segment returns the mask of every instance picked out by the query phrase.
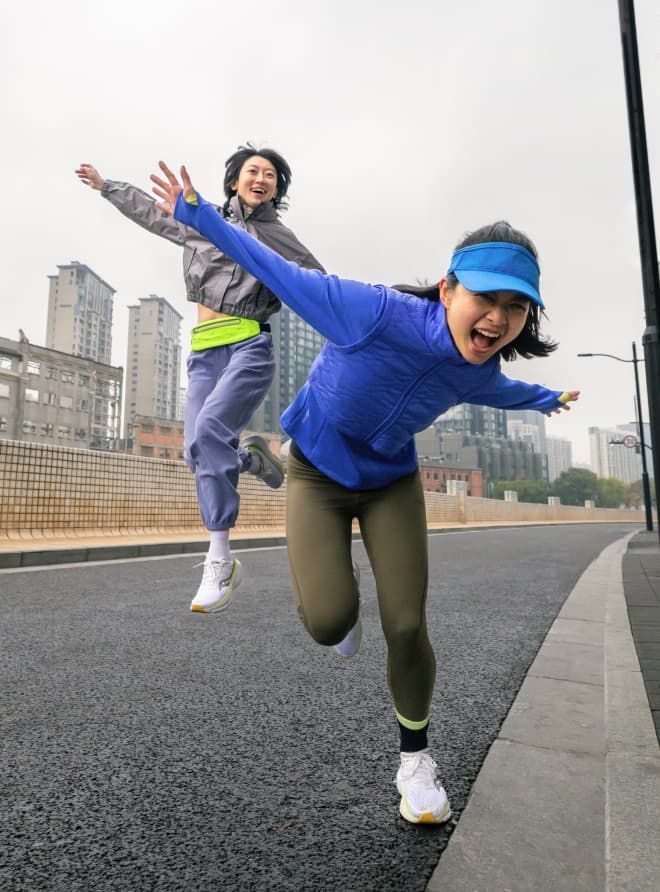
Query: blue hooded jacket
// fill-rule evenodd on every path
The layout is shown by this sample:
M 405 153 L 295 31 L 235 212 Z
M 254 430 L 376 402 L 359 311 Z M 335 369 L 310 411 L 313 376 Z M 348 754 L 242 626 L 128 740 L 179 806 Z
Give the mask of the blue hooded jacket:
M 501 371 L 498 355 L 479 365 L 468 363 L 456 349 L 447 326 L 443 304 L 407 295 L 382 285 L 371 285 L 301 268 L 284 259 L 238 227 L 231 226 L 198 194 L 198 205 L 186 203 L 180 195 L 175 208 L 175 218 L 197 230 L 259 280 L 295 312 L 326 337 L 328 341 L 314 363 L 305 384 L 282 416 L 282 425 L 310 462 L 334 481 L 352 490 L 374 490 L 414 471 L 418 464 L 413 435 L 426 428 L 449 408 L 463 402 L 506 409 L 534 409 L 545 413 L 559 407 L 561 392 L 507 378 Z

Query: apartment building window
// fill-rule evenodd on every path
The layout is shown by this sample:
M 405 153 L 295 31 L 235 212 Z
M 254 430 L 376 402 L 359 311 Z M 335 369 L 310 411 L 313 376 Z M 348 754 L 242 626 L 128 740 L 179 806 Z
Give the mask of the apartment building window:
M 24 421 L 22 427 L 22 432 L 25 434 L 31 434 L 36 433 L 36 424 L 28 421 Z
M 10 394 L 10 388 L 8 384 L 4 383 L 0 383 L 0 398 L 9 398 Z
M 8 428 L 8 419 L 5 417 L 0 417 L 0 431 L 6 431 Z
M 43 392 L 43 405 L 56 405 L 57 398 L 55 393 L 51 392 Z
M 77 430 L 76 428 L 75 436 L 76 440 L 85 440 L 87 437 L 87 433 L 85 429 L 78 428 Z
M 52 367 L 47 367 L 46 374 L 45 378 L 52 380 L 57 380 L 58 376 L 56 368 Z
M 69 370 L 61 370 L 61 381 L 64 383 L 73 383 L 74 379 L 74 373 Z
M 29 388 L 25 388 L 25 400 L 28 402 L 39 402 L 39 394 L 38 390 L 33 389 Z
M 73 409 L 73 399 L 69 396 L 61 395 L 59 402 L 60 407 L 66 409 Z
M 71 428 L 67 426 L 58 426 L 57 437 L 61 439 L 66 439 L 70 438 L 71 434 Z
M 41 363 L 36 361 L 28 361 L 26 369 L 28 375 L 40 375 Z
M 46 423 L 41 425 L 41 436 L 53 437 L 54 427 L 52 423 Z
M 80 374 L 78 379 L 80 387 L 89 387 L 90 383 L 90 376 L 86 374 Z
M 12 370 L 12 362 L 11 358 L 5 355 L 0 355 L 0 369 L 8 370 Z
M 80 411 L 88 411 L 89 407 L 89 401 L 86 399 L 81 399 L 83 398 L 79 399 L 77 404 L 79 412 Z

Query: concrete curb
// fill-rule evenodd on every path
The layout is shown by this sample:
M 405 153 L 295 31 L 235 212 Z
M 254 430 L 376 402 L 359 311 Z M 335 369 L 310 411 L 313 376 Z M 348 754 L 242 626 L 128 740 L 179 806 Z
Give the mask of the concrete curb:
M 655 892 L 660 871 L 660 849 L 655 838 L 660 821 L 660 753 L 627 617 L 620 566 L 631 533 L 606 548 L 581 576 L 552 626 L 487 757 L 475 783 L 465 811 L 428 884 L 426 892 L 588 892 L 602 888 L 612 892 Z

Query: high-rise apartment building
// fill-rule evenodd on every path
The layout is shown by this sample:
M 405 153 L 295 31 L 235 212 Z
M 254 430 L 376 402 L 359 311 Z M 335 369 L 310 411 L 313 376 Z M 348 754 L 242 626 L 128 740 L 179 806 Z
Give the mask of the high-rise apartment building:
M 134 419 L 138 415 L 170 420 L 176 420 L 179 415 L 179 403 L 181 359 L 180 331 L 182 316 L 163 298 L 155 295 L 139 299 L 139 304 L 129 307 L 128 343 L 126 369 L 126 387 L 124 435 L 127 440 L 131 438 Z
M 573 466 L 572 455 L 572 445 L 571 441 L 561 438 L 553 437 L 547 437 L 546 443 L 548 462 L 548 482 L 552 483 L 560 476 L 563 471 L 567 470 Z
M 436 420 L 435 426 L 439 434 L 459 433 L 467 435 L 479 435 L 491 438 L 506 438 L 507 434 L 506 419 L 506 411 L 485 406 L 469 404 L 461 404 L 451 408 Z
M 58 274 L 49 276 L 49 291 L 46 342 L 47 347 L 69 354 L 85 357 L 107 365 L 111 364 L 113 301 L 115 290 L 88 267 L 76 261 L 66 265 L 58 265 Z
M 623 443 L 624 437 L 630 432 L 619 428 L 609 428 L 589 427 L 591 466 L 595 474 L 600 477 L 611 477 L 628 484 L 639 481 L 642 475 L 641 455 L 635 449 L 626 447 Z
M 291 310 L 283 305 L 281 311 L 270 318 L 276 364 L 275 377 L 262 405 L 254 415 L 249 427 L 255 430 L 280 432 L 280 415 L 293 399 L 305 382 L 310 369 L 325 340 L 318 332 Z
M 86 449 L 115 449 L 118 443 L 121 408 L 122 369 L 41 346 L 32 344 L 22 335 L 19 342 L 0 337 L 0 438 L 19 440 Z
M 530 444 L 535 452 L 541 453 L 541 444 L 540 431 L 537 425 L 528 423 L 515 419 L 509 419 L 507 422 L 507 434 L 510 439 L 516 440 Z
M 525 425 L 537 427 L 538 433 L 538 452 L 547 453 L 546 444 L 546 434 L 545 415 L 535 410 L 506 410 L 507 423 L 514 421 L 520 422 Z M 527 431 L 531 434 L 528 427 Z

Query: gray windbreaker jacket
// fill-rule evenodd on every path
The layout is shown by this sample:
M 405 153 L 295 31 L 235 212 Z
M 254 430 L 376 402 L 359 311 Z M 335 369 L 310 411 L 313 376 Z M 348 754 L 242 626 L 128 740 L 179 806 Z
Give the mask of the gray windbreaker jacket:
M 261 283 L 194 230 L 180 223 L 158 209 L 149 194 L 128 183 L 106 180 L 100 193 L 123 214 L 147 230 L 183 247 L 183 271 L 188 300 L 201 304 L 215 311 L 264 322 L 282 307 L 279 299 Z M 305 246 L 300 243 L 293 232 L 282 224 L 272 203 L 258 206 L 245 221 L 239 199 L 235 195 L 230 202 L 229 222 L 249 232 L 286 259 L 306 268 L 324 270 L 321 265 Z

